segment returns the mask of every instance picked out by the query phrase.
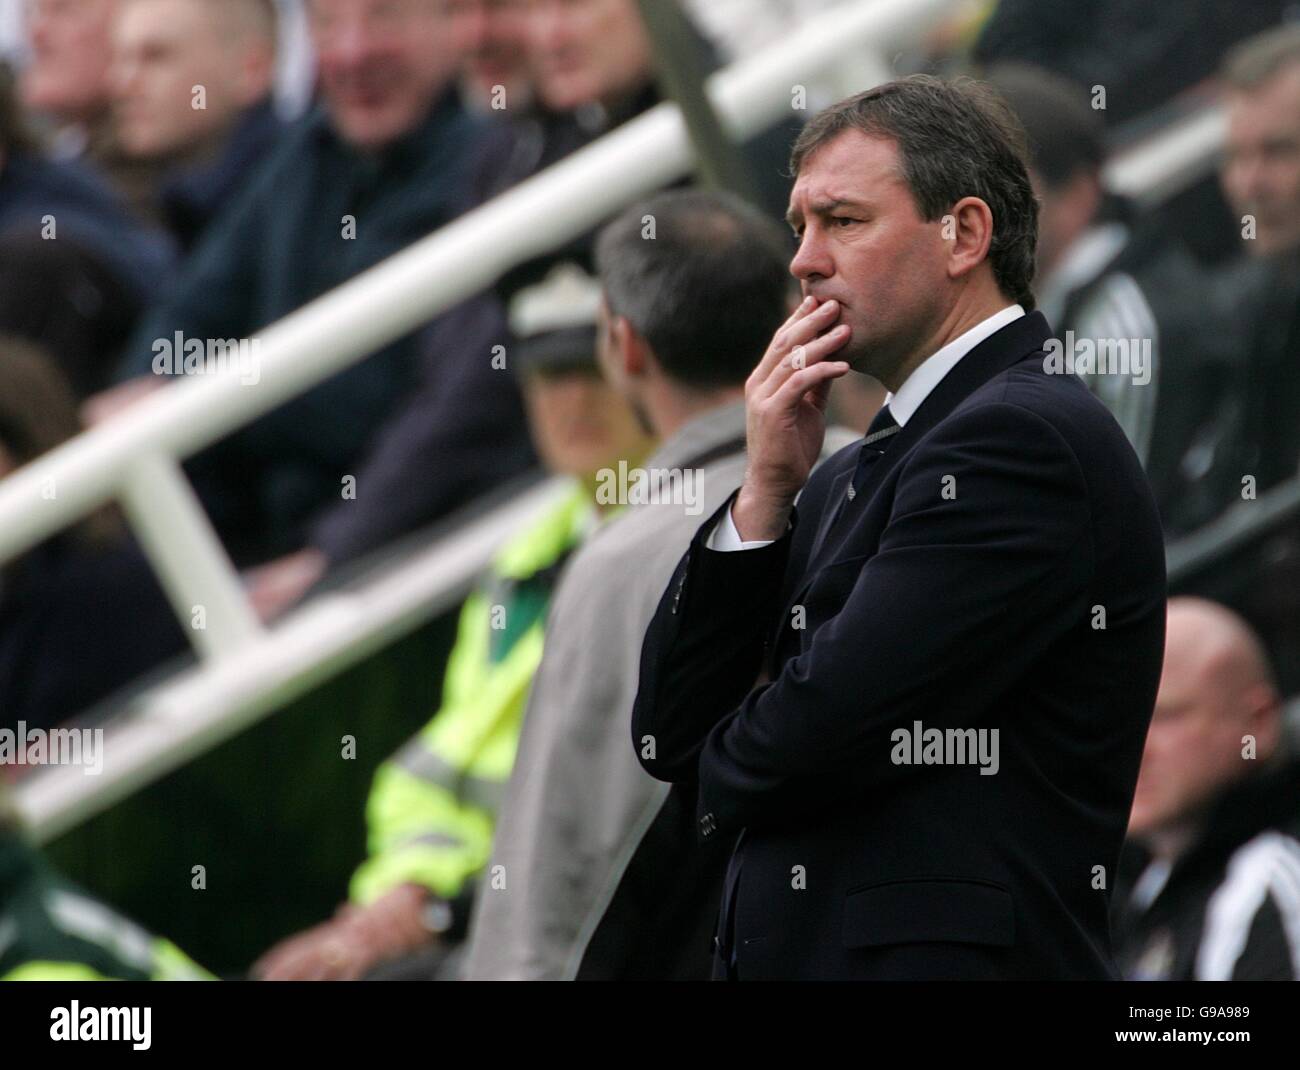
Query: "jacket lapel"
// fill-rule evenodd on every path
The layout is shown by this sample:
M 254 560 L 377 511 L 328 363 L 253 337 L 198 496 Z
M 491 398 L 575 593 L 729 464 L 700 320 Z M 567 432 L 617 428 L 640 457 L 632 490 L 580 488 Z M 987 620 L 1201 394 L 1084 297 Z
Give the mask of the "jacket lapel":
M 832 481 L 809 559 L 804 581 L 792 600 L 791 605 L 800 603 L 818 571 L 837 559 L 853 527 L 853 521 L 862 515 L 888 474 L 925 434 L 947 417 L 963 400 L 986 382 L 1042 348 L 1051 335 L 1051 329 L 1042 313 L 1034 311 L 1012 322 L 983 341 L 963 357 L 934 388 L 899 432 L 886 452 L 867 469 L 862 486 L 851 503 L 846 500 L 848 484 L 853 474 L 853 467 Z

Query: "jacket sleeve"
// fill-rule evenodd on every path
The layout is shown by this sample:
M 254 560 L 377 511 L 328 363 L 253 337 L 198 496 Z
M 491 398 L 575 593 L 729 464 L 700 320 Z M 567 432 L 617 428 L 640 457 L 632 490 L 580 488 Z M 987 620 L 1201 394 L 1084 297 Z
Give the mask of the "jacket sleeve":
M 633 710 L 633 743 L 643 767 L 655 778 L 669 782 L 695 779 L 697 760 L 705 738 L 716 722 L 735 708 L 757 679 L 763 655 L 765 634 L 776 613 L 795 528 L 798 524 L 797 509 L 784 537 L 766 546 L 733 552 L 707 549 L 707 537 L 732 503 L 734 495 L 699 528 L 663 594 L 643 641 L 638 692 Z
M 422 370 L 417 386 L 378 433 L 357 475 L 357 485 L 367 489 L 363 499 L 336 501 L 315 518 L 309 540 L 335 564 L 346 562 L 401 536 L 433 522 L 536 465 L 528 438 L 522 400 L 512 372 L 493 367 L 493 348 L 509 341 L 503 310 L 494 296 L 486 295 L 467 302 L 438 319 L 422 339 Z
M 210 226 L 206 235 L 172 280 L 156 280 L 163 295 L 149 308 L 124 351 L 118 371 L 120 381 L 155 374 L 156 341 L 171 341 L 179 330 L 186 339 L 247 338 L 264 324 L 256 322 L 255 298 L 259 269 L 259 244 L 268 227 L 261 208 L 274 175 L 269 170 L 262 172 Z
M 816 813 L 909 774 L 909 768 L 891 760 L 893 730 L 923 718 L 926 728 L 975 727 L 954 722 L 954 708 L 986 708 L 1044 650 L 1088 619 L 1085 594 L 1092 572 L 1089 505 L 1084 477 L 1074 453 L 1055 429 L 1039 416 L 1016 405 L 997 403 L 947 420 L 907 458 L 899 477 L 891 516 L 874 554 L 844 558 L 820 569 L 820 577 L 845 568 L 855 574 L 839 612 L 820 626 L 803 652 L 787 661 L 772 683 L 753 691 L 738 708 L 714 725 L 699 759 L 701 826 L 704 834 Z

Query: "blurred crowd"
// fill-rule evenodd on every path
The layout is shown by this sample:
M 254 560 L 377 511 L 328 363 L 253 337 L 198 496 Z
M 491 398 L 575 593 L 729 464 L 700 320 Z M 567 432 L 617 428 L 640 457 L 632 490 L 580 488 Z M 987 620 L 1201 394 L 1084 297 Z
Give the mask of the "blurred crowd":
M 334 917 L 269 949 L 250 970 L 258 978 L 707 977 L 709 941 L 725 855 L 694 845 L 692 805 L 640 771 L 627 734 L 643 629 L 694 530 L 744 476 L 744 381 L 791 306 L 787 152 L 803 120 L 844 89 L 845 73 L 809 77 L 810 104 L 740 147 L 751 200 L 681 185 L 510 271 L 498 283 L 194 456 L 185 469 L 262 618 L 278 617 L 331 575 L 538 469 L 567 478 L 571 493 L 509 542 L 463 607 L 439 706 L 419 734 L 378 769 L 367 810 L 368 847 Z M 125 419 L 186 376 L 209 374 L 222 354 L 252 354 L 259 331 L 661 102 L 655 48 L 632 0 L 23 0 L 13 63 L 0 66 L 0 478 L 91 426 Z M 1143 357 L 1125 370 L 1079 369 L 1129 437 L 1148 474 L 1171 543 L 1232 515 L 1249 522 L 1270 494 L 1300 478 L 1300 28 L 1281 1 L 1232 11 L 1213 3 L 1005 1 L 963 4 L 919 49 L 890 57 L 895 77 L 923 70 L 988 79 L 1024 123 L 1041 211 L 1035 296 L 1058 336 Z M 1170 605 L 1166 663 L 1122 864 L 1111 891 L 1117 952 L 1130 978 L 1300 978 L 1300 775 L 1285 704 L 1300 693 L 1300 512 L 1180 581 Z M 141 550 L 112 506 L 0 569 L 0 725 L 57 726 L 186 649 L 186 636 Z M 67 895 L 0 809 L 0 919 L 19 910 L 30 942 L 0 949 L 0 975 L 32 976 L 70 961 L 104 976 L 174 976 L 195 970 L 174 947 L 141 935 L 131 963 L 106 953 L 91 926 L 47 907 Z M 1216 170 L 1161 198 L 1125 199 L 1106 184 L 1107 163 L 1207 107 L 1224 109 L 1227 136 Z M 714 68 L 834 12 L 834 3 L 730 0 L 690 5 L 694 51 Z M 603 474 L 621 465 L 704 475 L 700 510 L 658 509 L 604 494 Z M 880 385 L 853 375 L 835 390 L 825 456 L 861 435 L 885 396 Z M 284 91 L 283 57 L 311 54 L 305 108 Z

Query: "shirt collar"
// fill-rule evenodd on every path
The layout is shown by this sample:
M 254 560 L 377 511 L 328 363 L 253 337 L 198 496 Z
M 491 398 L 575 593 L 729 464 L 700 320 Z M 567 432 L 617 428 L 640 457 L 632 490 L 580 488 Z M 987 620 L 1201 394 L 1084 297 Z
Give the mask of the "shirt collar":
M 1026 314 L 1022 305 L 1012 304 L 987 318 L 938 350 L 919 365 L 908 377 L 896 393 L 890 392 L 884 400 L 894 419 L 901 428 L 960 359 L 991 335 Z
M 1090 282 L 1101 274 L 1127 244 L 1129 236 L 1128 228 L 1118 221 L 1091 227 L 1066 249 L 1055 269 L 1036 286 L 1038 306 L 1051 323 L 1056 324 L 1072 293 L 1081 286 Z

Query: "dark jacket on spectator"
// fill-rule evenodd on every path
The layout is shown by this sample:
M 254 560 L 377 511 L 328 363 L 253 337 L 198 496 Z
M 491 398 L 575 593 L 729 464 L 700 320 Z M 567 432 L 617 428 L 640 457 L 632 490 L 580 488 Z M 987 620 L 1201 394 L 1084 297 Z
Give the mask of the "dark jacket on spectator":
M 1138 980 L 1300 980 L 1300 774 L 1300 762 L 1292 759 L 1271 769 L 1254 771 L 1222 793 L 1203 818 L 1203 834 L 1166 872 L 1152 868 L 1151 856 L 1134 844 L 1126 845 L 1113 900 L 1116 955 L 1126 979 Z
M 30 341 L 49 353 L 67 379 L 77 398 L 82 400 L 108 386 L 144 302 L 136 290 L 111 269 L 106 259 L 67 236 L 55 241 L 43 240 L 39 235 L 14 232 L 0 236 L 0 333 Z
M 145 558 L 134 544 L 124 540 L 105 547 L 84 547 L 65 536 L 44 543 L 4 570 L 0 579 L 0 727 L 12 727 L 22 719 L 32 728 L 52 726 L 106 698 L 164 660 L 186 649 L 186 638 Z
M 171 265 L 174 250 L 168 239 L 135 219 L 116 195 L 94 173 L 79 163 L 53 161 L 27 152 L 9 152 L 0 164 L 0 235 L 19 235 L 57 240 L 66 238 L 98 256 L 138 300 L 153 292 Z
M 1136 384 L 1131 376 L 1118 373 L 1085 378 L 1120 422 L 1143 463 L 1159 508 L 1166 537 L 1184 534 L 1213 519 L 1239 498 L 1238 448 L 1246 410 L 1233 345 L 1210 308 L 1208 279 L 1184 248 L 1164 235 L 1144 227 L 1127 229 L 1126 240 L 1096 272 L 1069 292 L 1054 328 L 1063 340 L 1071 330 L 1081 337 L 1137 343 L 1151 340 L 1150 381 Z
M 275 114 L 272 102 L 268 99 L 243 113 L 216 158 L 202 165 L 176 170 L 164 178 L 159 194 L 160 212 L 164 222 L 183 248 L 188 250 L 195 246 L 206 228 L 255 171 L 257 163 L 273 152 L 286 127 Z
M 338 137 L 325 110 L 317 110 L 290 128 L 280 147 L 211 227 L 174 285 L 137 332 L 123 371 L 126 377 L 151 374 L 155 339 L 171 339 L 178 330 L 191 340 L 251 338 L 262 329 L 448 222 L 464 204 L 463 188 L 485 127 L 465 112 L 454 92 L 446 93 L 416 130 L 378 154 L 361 153 Z M 237 538 L 232 547 L 237 556 L 270 557 L 301 545 L 308 516 L 340 494 L 342 483 L 380 425 L 414 380 L 417 335 L 410 335 L 298 397 L 240 431 L 198 460 L 192 471 L 222 533 Z
M 1287 257 L 1253 259 L 1236 264 L 1216 276 L 1213 293 L 1235 359 L 1235 403 L 1240 410 L 1229 477 L 1225 482 L 1229 502 L 1249 521 L 1255 501 L 1300 474 L 1300 259 Z M 1177 586 L 1177 593 L 1194 593 L 1221 602 L 1240 612 L 1261 633 L 1285 695 L 1300 689 L 1300 517 L 1294 516 L 1270 526 L 1269 533 L 1248 543 Z M 1254 497 L 1248 495 L 1248 476 L 1253 480 Z
M 437 520 L 536 464 L 516 378 L 507 363 L 494 362 L 494 347 L 501 345 L 508 356 L 510 341 L 501 305 L 494 295 L 486 294 L 457 306 L 439 318 L 421 335 L 419 382 L 401 408 L 383 428 L 357 472 L 358 498 L 335 501 L 316 518 L 310 530 L 310 544 L 324 552 L 333 564 L 342 563 Z

